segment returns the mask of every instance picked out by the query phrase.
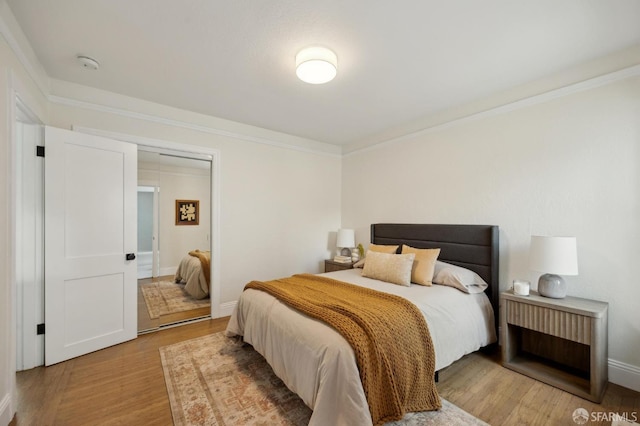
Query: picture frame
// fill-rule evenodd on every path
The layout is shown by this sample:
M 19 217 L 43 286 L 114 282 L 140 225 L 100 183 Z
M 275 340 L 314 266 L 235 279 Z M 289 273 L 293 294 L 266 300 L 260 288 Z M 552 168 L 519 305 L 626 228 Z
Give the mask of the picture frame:
M 199 225 L 199 200 L 176 200 L 175 204 L 176 208 L 175 213 L 175 226 L 186 225 Z

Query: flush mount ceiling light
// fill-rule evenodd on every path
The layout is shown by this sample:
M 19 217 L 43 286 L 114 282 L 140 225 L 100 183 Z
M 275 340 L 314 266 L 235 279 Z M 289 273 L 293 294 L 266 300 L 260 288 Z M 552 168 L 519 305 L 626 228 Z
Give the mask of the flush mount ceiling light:
M 319 47 L 309 47 L 300 51 L 296 56 L 296 74 L 300 80 L 312 84 L 322 84 L 330 81 L 337 75 L 337 58 L 336 54 L 327 48 Z
M 84 55 L 78 55 L 77 58 L 80 63 L 86 68 L 92 70 L 97 70 L 99 67 L 99 62 L 92 58 Z

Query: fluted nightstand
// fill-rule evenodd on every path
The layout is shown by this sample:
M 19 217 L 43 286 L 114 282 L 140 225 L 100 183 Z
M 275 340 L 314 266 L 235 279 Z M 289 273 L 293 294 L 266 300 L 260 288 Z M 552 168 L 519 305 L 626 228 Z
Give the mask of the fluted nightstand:
M 516 296 L 511 290 L 500 294 L 500 310 L 503 366 L 581 397 L 598 403 L 602 401 L 608 380 L 608 336 L 607 332 L 608 310 L 608 303 L 567 296 L 562 299 L 554 299 L 541 296 L 534 292 L 529 296 Z

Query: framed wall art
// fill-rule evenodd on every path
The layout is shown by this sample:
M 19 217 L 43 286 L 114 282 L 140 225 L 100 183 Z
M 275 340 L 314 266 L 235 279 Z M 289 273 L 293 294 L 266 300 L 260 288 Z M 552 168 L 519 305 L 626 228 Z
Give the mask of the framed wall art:
M 199 200 L 176 200 L 175 225 L 199 225 Z

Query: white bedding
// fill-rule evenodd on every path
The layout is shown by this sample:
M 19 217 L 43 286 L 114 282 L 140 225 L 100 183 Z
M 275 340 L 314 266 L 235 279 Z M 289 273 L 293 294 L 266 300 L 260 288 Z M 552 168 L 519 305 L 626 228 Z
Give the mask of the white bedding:
M 186 255 L 181 261 L 174 276 L 174 281 L 178 283 L 185 283 L 185 291 L 192 297 L 198 300 L 203 299 L 209 296 L 209 283 L 205 276 L 200 259 L 190 255 Z
M 354 353 L 345 339 L 337 332 L 322 322 L 308 317 L 290 308 L 273 297 L 261 291 L 250 289 L 243 292 L 226 329 L 226 336 L 239 335 L 267 360 L 278 377 L 314 411 L 309 425 L 371 425 L 372 421 L 360 379 Z M 436 355 L 436 371 L 444 368 L 463 356 L 496 341 L 493 311 L 489 300 L 485 294 L 466 294 L 453 288 L 437 285 L 430 287 L 415 285 L 404 287 L 362 277 L 360 268 L 327 273 L 321 275 L 401 296 L 413 302 L 424 313 L 432 338 Z

